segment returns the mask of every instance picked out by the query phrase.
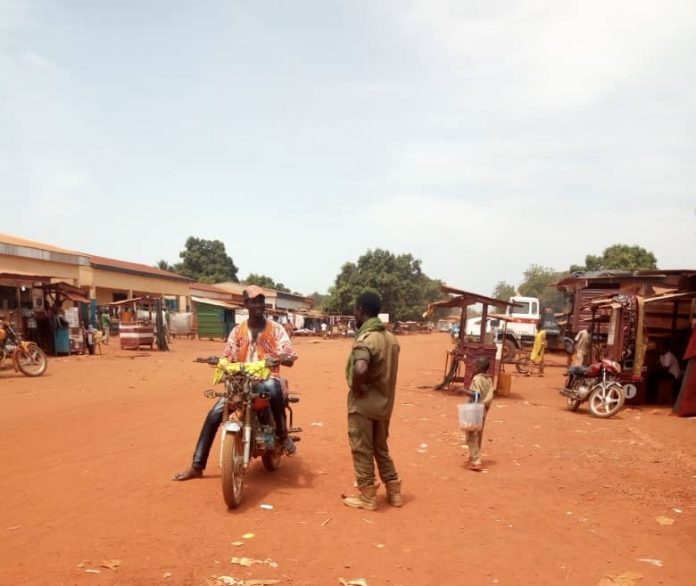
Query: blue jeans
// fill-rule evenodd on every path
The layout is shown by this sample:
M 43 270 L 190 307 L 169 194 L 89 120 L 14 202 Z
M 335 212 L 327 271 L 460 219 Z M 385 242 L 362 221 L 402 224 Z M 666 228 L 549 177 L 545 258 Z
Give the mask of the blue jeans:
M 205 469 L 211 448 L 217 431 L 221 424 L 225 399 L 221 397 L 211 409 L 205 418 L 193 456 L 193 467 L 199 469 Z M 270 396 L 270 405 L 275 423 L 276 435 L 279 440 L 283 440 L 288 436 L 285 414 L 285 402 L 280 383 L 277 379 L 269 379 L 259 384 Z

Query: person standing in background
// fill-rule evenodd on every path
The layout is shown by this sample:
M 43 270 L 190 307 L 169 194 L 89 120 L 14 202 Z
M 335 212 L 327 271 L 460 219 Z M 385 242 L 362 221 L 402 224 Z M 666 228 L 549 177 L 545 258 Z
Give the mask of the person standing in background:
M 104 338 L 103 343 L 107 345 L 109 344 L 109 337 L 111 321 L 108 311 L 108 309 L 104 309 L 101 314 L 100 321 L 101 319 L 101 326 Z

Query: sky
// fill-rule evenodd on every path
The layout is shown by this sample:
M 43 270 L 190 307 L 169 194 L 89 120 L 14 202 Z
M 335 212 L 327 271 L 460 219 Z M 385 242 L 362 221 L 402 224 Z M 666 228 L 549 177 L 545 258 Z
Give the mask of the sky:
M 329 289 L 342 265 L 377 247 L 416 257 L 427 275 L 467 290 L 489 295 L 499 280 L 517 284 L 532 263 L 562 271 L 615 243 L 638 244 L 655 253 L 660 268 L 696 268 L 696 4 L 691 0 L 490 1 L 486 0 L 275 0 L 136 0 L 0 0 L 0 205 L 5 233 L 97 255 L 154 265 L 160 258 L 174 264 L 188 236 L 222 240 L 243 277 L 260 272 L 303 294 Z

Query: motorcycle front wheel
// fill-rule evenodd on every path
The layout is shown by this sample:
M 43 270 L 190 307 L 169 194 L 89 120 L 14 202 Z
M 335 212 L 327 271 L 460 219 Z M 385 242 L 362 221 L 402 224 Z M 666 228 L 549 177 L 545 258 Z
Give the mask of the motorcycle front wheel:
M 613 416 L 623 407 L 625 400 L 625 393 L 622 387 L 616 383 L 600 383 L 592 389 L 588 398 L 589 405 L 589 409 L 592 415 L 601 418 L 608 418 Z
M 24 349 L 22 348 L 17 348 L 16 363 L 18 368 L 22 374 L 31 377 L 36 377 L 41 375 L 46 371 L 47 365 L 47 359 L 45 353 L 37 346 L 33 344 Z
M 578 399 L 574 399 L 569 397 L 567 400 L 567 406 L 568 410 L 572 411 L 576 411 L 579 407 L 581 403 L 582 402 Z
M 235 509 L 241 504 L 242 498 L 244 469 L 243 460 L 243 439 L 241 433 L 225 433 L 224 436 L 222 450 L 222 472 L 221 476 L 224 501 L 229 508 Z

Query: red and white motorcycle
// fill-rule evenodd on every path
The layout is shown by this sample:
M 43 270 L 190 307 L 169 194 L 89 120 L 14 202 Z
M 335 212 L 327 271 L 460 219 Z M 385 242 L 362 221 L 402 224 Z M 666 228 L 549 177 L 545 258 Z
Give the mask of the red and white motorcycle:
M 587 367 L 577 366 L 569 368 L 569 375 L 564 388 L 560 390 L 561 394 L 567 397 L 567 408 L 575 412 L 584 401 L 588 401 L 589 410 L 592 415 L 602 418 L 609 418 L 616 414 L 624 405 L 626 397 L 625 389 L 617 379 L 621 372 L 621 366 L 612 360 L 604 359 Z

